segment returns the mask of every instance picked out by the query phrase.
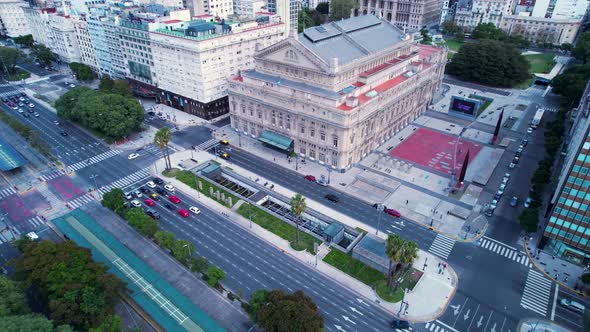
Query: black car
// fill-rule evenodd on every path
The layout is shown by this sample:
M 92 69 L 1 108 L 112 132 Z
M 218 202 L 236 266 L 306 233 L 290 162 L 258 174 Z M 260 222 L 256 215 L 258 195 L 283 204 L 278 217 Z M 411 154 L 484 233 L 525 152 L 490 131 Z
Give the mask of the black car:
M 160 214 L 157 210 L 156 212 L 155 210 L 150 208 L 146 212 L 146 214 L 154 219 L 160 219 Z
M 157 178 L 153 178 L 152 180 L 155 184 L 160 185 L 162 185 L 164 183 L 162 179 L 155 177 Z
M 339 201 L 339 197 L 333 194 L 328 194 L 324 196 L 326 197 L 325 198 L 330 201 L 334 203 L 338 203 Z
M 140 187 L 140 191 L 145 194 L 147 195 L 149 192 L 149 190 L 148 189 L 144 187 Z
M 402 329 L 406 329 L 410 327 L 409 323 L 408 321 L 400 320 L 393 320 L 391 323 L 391 327 L 396 328 Z
M 31 116 L 27 113 L 22 113 L 25 118 L 29 118 Z
M 65 137 L 66 136 L 68 136 L 67 132 L 63 131 L 60 133 L 60 134 Z
M 175 208 L 169 204 L 165 204 L 164 206 L 169 210 L 175 210 Z
M 9 101 L 5 98 L 3 96 L 0 100 L 5 103 Z
M 158 188 L 157 187 L 156 192 L 159 194 L 163 196 L 167 196 L 167 192 L 163 189 L 162 188 Z
M 521 146 L 526 146 L 528 143 L 528 139 L 524 139 L 521 144 L 523 145 Z

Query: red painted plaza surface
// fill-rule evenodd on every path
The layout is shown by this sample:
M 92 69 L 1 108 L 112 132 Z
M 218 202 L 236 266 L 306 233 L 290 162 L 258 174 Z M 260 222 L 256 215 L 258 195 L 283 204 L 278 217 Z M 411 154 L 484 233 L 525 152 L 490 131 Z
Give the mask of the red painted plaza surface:
M 448 135 L 422 128 L 419 128 L 411 135 L 389 153 L 391 156 L 409 161 L 432 169 L 432 170 L 451 175 L 456 138 Z M 482 145 L 463 140 L 460 140 L 457 148 L 456 169 L 456 173 L 459 174 L 461 168 L 468 149 L 470 152 L 470 161 L 475 158 L 482 148 Z

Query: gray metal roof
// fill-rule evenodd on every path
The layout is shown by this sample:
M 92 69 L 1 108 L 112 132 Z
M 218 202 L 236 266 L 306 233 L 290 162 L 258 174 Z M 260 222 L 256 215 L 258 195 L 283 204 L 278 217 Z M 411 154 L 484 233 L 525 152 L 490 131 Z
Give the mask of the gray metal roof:
M 243 71 L 242 74 L 243 77 L 249 77 L 260 80 L 275 84 L 292 88 L 301 91 L 303 91 L 331 99 L 336 100 L 342 97 L 339 93 L 308 84 L 287 79 L 279 76 L 271 75 L 255 71 L 256 70 L 251 70 L 247 71 Z
M 299 35 L 299 41 L 327 63 L 329 64 L 332 58 L 338 58 L 338 64 L 345 64 L 357 59 L 390 47 L 398 43 L 403 39 L 404 33 L 400 30 L 387 22 L 378 18 L 373 15 L 366 15 L 349 18 L 341 21 L 328 23 L 320 26 L 306 29 Z

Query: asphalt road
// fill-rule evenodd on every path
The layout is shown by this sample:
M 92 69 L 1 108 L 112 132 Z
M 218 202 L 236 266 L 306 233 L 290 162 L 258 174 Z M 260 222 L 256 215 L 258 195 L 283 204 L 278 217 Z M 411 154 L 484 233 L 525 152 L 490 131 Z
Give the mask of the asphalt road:
M 260 289 L 282 289 L 288 292 L 302 290 L 314 300 L 324 317 L 327 331 L 337 331 L 339 326 L 346 331 L 386 331 L 392 316 L 377 305 L 372 303 L 320 273 L 312 267 L 292 258 L 266 242 L 256 237 L 187 195 L 177 191 L 176 194 L 183 202 L 176 205 L 163 198 L 156 203 L 156 209 L 161 213 L 160 226 L 163 230 L 172 232 L 179 238 L 194 242 L 197 254 L 208 258 L 210 262 L 226 271 L 227 277 L 224 283 L 233 290 L 242 292 L 247 299 L 253 291 Z M 188 209 L 189 206 L 197 206 L 202 212 L 196 216 L 192 214 L 187 218 L 179 216 L 176 209 Z M 174 206 L 175 210 L 171 211 L 163 207 L 164 202 Z

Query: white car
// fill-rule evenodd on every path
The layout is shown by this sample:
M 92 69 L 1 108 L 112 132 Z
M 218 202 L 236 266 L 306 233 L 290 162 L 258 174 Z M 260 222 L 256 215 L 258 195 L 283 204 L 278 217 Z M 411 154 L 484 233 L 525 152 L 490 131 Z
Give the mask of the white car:
M 175 187 L 173 185 L 169 184 L 168 184 L 164 186 L 164 189 L 170 192 L 174 192 L 175 191 Z
M 30 108 L 34 108 L 35 106 L 33 103 L 29 103 L 28 106 Z
M 530 126 L 527 130 L 528 135 L 529 134 L 532 134 L 533 130 L 532 126 L 531 128 Z
M 71 84 L 69 85 L 71 88 L 75 88 L 77 86 L 75 84 Z
M 155 188 L 156 186 L 156 184 L 152 181 L 150 181 L 146 183 L 146 186 L 150 188 Z
M 133 153 L 128 156 L 128 160 L 132 160 L 138 158 L 139 156 L 139 154 L 135 153 Z
M 189 206 L 189 210 L 193 213 L 196 214 L 200 214 L 200 212 L 201 212 L 199 208 L 192 206 L 190 208 Z
M 132 194 L 128 192 L 124 193 L 124 195 L 125 199 L 130 200 L 133 198 Z
M 133 200 L 132 202 L 131 200 L 131 205 L 134 207 L 138 208 L 141 207 L 141 203 L 139 201 L 135 200 Z

